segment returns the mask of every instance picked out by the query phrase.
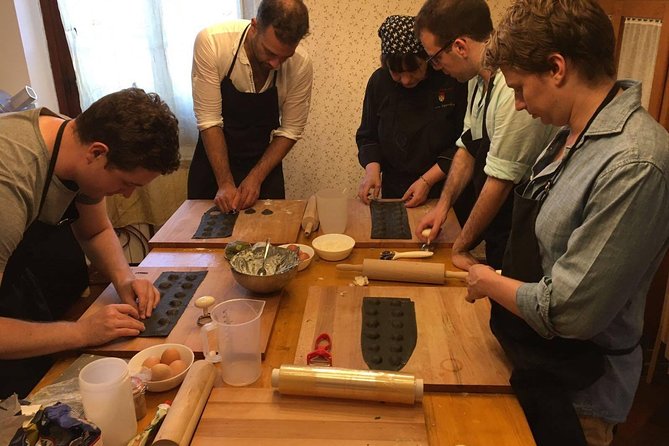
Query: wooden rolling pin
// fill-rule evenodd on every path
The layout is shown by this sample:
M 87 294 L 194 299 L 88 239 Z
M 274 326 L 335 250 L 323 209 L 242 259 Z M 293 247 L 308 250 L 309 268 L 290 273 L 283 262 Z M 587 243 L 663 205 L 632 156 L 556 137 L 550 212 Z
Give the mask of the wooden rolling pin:
M 434 263 L 426 263 L 405 261 L 399 262 L 391 262 L 386 260 L 368 259 L 364 259 L 362 265 L 343 264 L 339 264 L 335 267 L 341 271 L 349 271 L 361 273 L 371 279 L 393 281 L 438 284 L 444 284 L 446 278 L 455 278 L 464 279 L 468 273 L 464 271 L 446 271 L 444 264 Z
M 174 400 L 152 445 L 157 446 L 176 446 L 189 444 L 213 386 L 216 375 L 216 367 L 210 362 L 203 360 L 198 360 L 193 363 L 174 399 Z
M 312 195 L 308 200 L 302 219 L 301 226 L 304 231 L 305 236 L 308 237 L 315 231 L 318 229 L 319 223 L 316 201 L 316 196 Z

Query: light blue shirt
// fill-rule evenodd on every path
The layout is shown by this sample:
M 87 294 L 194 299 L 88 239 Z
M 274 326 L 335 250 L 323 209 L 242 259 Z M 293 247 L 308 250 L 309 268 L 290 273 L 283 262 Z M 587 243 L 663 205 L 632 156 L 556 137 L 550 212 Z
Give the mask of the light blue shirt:
M 624 91 L 612 100 L 597 116 L 552 188 L 539 213 L 535 228 L 540 248 L 544 278 L 538 283 L 526 283 L 518 289 L 516 301 L 523 318 L 542 336 L 588 339 L 607 349 L 623 349 L 636 345 L 642 334 L 645 300 L 652 279 L 669 245 L 669 134 L 640 106 L 641 84 L 633 81 L 618 81 Z M 578 414 L 600 417 L 612 423 L 623 422 L 629 412 L 641 373 L 642 350 L 638 346 L 630 355 L 607 356 L 606 373 L 592 386 L 573 394 L 573 401 Z M 565 142 L 569 129 L 563 128 L 544 152 L 552 159 Z M 558 160 L 536 173 L 532 191 L 541 186 L 562 160 Z

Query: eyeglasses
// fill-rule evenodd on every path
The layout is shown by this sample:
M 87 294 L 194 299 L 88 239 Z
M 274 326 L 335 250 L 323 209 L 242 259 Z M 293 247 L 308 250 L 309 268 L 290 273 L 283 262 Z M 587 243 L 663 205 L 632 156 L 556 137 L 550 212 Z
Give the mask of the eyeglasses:
M 450 48 L 453 44 L 455 42 L 456 38 L 454 38 L 450 40 L 443 46 L 434 54 L 428 58 L 426 62 L 430 63 L 435 69 L 438 63 L 437 57 L 438 58 L 439 57 L 441 53 L 448 49 L 450 50 Z

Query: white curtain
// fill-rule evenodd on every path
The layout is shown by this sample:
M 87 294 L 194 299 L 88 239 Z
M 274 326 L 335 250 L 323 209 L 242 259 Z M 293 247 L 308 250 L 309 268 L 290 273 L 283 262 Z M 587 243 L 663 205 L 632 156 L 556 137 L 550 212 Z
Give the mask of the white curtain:
M 623 31 L 621 51 L 618 69 L 618 78 L 625 78 L 639 80 L 643 83 L 642 96 L 642 106 L 648 108 L 660 36 L 662 22 L 658 20 L 634 18 L 626 18 Z
M 192 62 L 192 50 L 195 37 L 198 31 L 207 26 L 223 21 L 240 17 L 240 0 L 58 0 L 64 27 L 77 77 L 82 109 L 86 108 L 93 102 L 108 93 L 133 86 L 157 93 L 166 101 L 179 120 L 181 150 L 184 159 L 190 159 L 197 140 L 197 131 L 193 112 L 190 75 Z

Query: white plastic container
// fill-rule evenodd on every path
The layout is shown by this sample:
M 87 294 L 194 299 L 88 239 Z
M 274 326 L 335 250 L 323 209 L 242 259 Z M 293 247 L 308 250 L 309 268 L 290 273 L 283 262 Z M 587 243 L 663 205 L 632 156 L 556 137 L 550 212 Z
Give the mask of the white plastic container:
M 84 367 L 79 373 L 79 386 L 86 418 L 96 424 L 101 430 L 104 446 L 125 446 L 136 434 L 137 428 L 130 376 L 127 363 L 119 358 L 104 358 L 92 362 Z
M 321 231 L 325 234 L 336 233 L 343 234 L 347 228 L 348 201 L 345 190 L 329 188 L 327 189 L 322 189 L 316 192 L 317 210 L 320 222 Z

